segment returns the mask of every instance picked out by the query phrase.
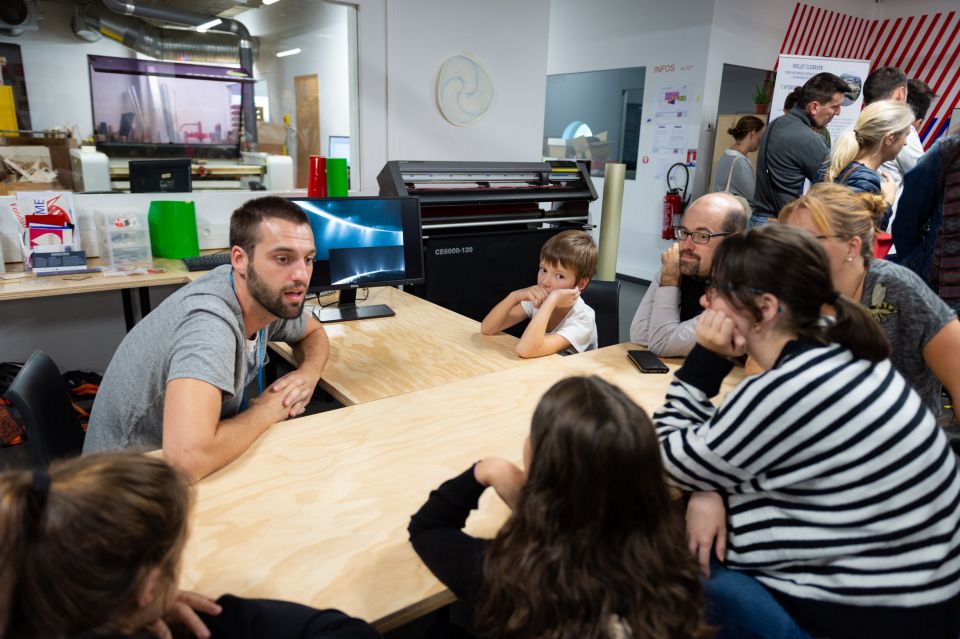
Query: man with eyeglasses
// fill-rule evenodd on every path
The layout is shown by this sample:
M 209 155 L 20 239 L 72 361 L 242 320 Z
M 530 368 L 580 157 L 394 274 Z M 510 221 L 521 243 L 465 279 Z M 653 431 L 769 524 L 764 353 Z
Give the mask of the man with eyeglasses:
M 710 271 L 713 253 L 726 236 L 745 231 L 749 217 L 741 204 L 728 193 L 719 192 L 705 195 L 694 201 L 683 216 L 681 225 L 674 230 L 678 241 L 661 254 L 662 269 L 655 274 L 631 323 L 630 336 L 631 341 L 648 347 L 651 352 L 663 357 L 686 356 L 696 343 L 695 327 L 697 319 L 702 312 L 700 298 L 705 292 L 706 278 Z

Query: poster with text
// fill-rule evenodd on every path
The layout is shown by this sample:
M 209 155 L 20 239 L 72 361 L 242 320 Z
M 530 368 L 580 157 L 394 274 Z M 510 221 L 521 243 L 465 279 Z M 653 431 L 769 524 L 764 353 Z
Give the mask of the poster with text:
M 811 77 L 822 72 L 831 73 L 839 77 L 849 85 L 851 90 L 846 94 L 839 114 L 829 123 L 828 128 L 832 140 L 836 140 L 843 132 L 852 129 L 863 106 L 862 85 L 870 71 L 870 60 L 864 60 L 786 55 L 780 55 L 778 68 L 768 120 L 772 121 L 783 114 L 783 106 L 785 99 L 796 87 L 801 86 Z

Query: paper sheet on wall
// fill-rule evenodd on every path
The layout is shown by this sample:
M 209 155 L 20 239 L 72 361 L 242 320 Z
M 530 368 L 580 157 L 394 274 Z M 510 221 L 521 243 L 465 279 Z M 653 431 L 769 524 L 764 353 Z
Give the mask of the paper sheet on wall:
M 652 153 L 654 166 L 654 175 L 656 179 L 663 179 L 669 166 L 677 162 L 683 162 L 685 158 L 684 151 L 687 145 L 688 133 L 688 126 L 684 124 L 656 124 L 654 131 L 654 137 Z
M 657 102 L 654 117 L 655 124 L 663 124 L 686 123 L 689 118 L 689 93 L 687 85 L 663 85 L 657 91 Z
M 836 140 L 846 131 L 852 129 L 861 111 L 863 100 L 861 93 L 863 81 L 870 72 L 870 60 L 863 60 L 802 56 L 780 55 L 769 117 L 771 121 L 783 114 L 783 104 L 786 97 L 796 86 L 801 86 L 812 76 L 822 72 L 828 72 L 838 76 L 850 86 L 851 90 L 845 97 L 840 112 L 827 126 L 832 140 Z

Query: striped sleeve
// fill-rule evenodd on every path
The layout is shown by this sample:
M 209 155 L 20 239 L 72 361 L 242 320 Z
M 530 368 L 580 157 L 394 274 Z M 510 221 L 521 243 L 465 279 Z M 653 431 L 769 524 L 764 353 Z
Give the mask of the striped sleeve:
M 728 495 L 728 566 L 751 572 L 767 586 L 793 597 L 860 605 L 914 606 L 948 600 L 960 591 L 960 472 L 946 439 L 919 396 L 888 361 L 876 363 L 856 359 L 840 345 L 808 349 L 786 358 L 776 368 L 743 381 L 717 409 L 710 404 L 704 379 L 678 373 L 669 390 L 666 404 L 655 414 L 666 470 L 673 483 L 684 488 L 721 491 Z

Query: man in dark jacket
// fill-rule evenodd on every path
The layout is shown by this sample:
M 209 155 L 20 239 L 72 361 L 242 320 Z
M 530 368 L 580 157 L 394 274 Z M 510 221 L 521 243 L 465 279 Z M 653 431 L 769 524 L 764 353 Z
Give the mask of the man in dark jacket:
M 850 88 L 838 77 L 829 73 L 820 73 L 810 78 L 803 86 L 796 105 L 786 114 L 776 119 L 764 129 L 758 154 L 756 190 L 752 201 L 753 211 L 751 226 L 769 221 L 776 216 L 783 206 L 800 195 L 805 179 L 814 180 L 829 151 L 823 137 L 814 130 L 824 128 L 840 111 L 844 95 Z

